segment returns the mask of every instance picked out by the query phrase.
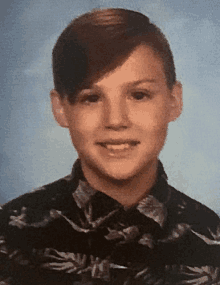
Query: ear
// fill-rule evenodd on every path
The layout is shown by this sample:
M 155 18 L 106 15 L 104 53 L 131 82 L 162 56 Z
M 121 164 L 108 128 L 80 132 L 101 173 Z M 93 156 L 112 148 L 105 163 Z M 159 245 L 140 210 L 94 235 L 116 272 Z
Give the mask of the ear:
M 181 115 L 183 106 L 182 93 L 182 86 L 181 82 L 177 81 L 173 87 L 173 88 L 171 92 L 170 112 L 170 118 L 169 122 L 174 121 Z
M 67 118 L 65 113 L 64 104 L 64 100 L 54 88 L 53 90 L 51 90 L 50 94 L 52 109 L 54 117 L 57 122 L 61 127 L 68 128 L 69 126 Z

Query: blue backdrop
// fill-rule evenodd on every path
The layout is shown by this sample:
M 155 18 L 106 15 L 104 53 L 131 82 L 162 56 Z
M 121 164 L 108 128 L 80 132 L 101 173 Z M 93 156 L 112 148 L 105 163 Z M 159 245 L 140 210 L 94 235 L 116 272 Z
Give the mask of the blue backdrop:
M 57 126 L 53 119 L 50 107 L 49 92 L 53 87 L 51 65 L 51 54 L 52 48 L 59 34 L 74 17 L 94 8 L 107 7 L 121 7 L 137 10 L 149 16 L 151 20 L 160 26 L 170 41 L 176 64 L 178 80 L 182 81 L 184 92 L 184 110 L 180 119 L 171 125 L 166 145 L 161 154 L 161 159 L 164 164 L 171 184 L 183 192 L 207 205 L 220 214 L 219 204 L 220 200 L 220 153 L 219 149 L 220 135 L 220 98 L 219 94 L 220 86 L 220 0 L 187 0 L 183 1 L 169 0 L 126 0 L 61 0 L 33 0 L 13 1 L 5 0 L 0 3 L 1 61 L 0 118 L 1 122 L 0 135 L 1 141 L 0 152 L 1 158 L 0 203 L 3 203 L 36 187 L 53 181 L 69 173 L 73 163 L 77 156 L 71 144 L 68 132 Z

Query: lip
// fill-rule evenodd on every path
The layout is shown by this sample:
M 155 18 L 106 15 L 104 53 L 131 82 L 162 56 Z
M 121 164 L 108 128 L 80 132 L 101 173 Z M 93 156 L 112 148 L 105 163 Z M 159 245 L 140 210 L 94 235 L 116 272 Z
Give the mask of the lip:
M 137 147 L 140 143 L 140 141 L 129 139 L 116 139 L 118 140 L 113 139 L 109 139 L 101 142 L 96 143 L 101 147 L 100 150 L 102 154 L 102 155 L 106 156 L 110 158 L 110 157 L 118 159 L 133 157 L 133 156 L 137 150 Z M 125 144 L 129 145 L 129 147 L 123 148 L 115 148 L 117 149 L 107 147 L 107 145 L 123 145 L 121 144 Z
M 128 145 L 134 146 L 140 143 L 140 141 L 129 139 L 115 139 L 117 140 L 113 139 L 109 139 L 109 140 L 98 142 L 97 144 L 104 146 L 108 144 L 115 145 L 126 144 L 130 144 Z

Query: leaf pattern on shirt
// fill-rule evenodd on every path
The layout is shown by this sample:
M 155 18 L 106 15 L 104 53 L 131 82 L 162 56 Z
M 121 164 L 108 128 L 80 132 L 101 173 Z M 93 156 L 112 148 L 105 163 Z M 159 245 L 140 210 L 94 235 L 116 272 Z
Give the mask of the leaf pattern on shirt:
M 211 245 L 220 245 L 220 241 L 212 240 L 205 236 L 193 230 L 190 231 L 193 233 L 205 242 L 206 244 Z
M 177 191 L 167 184 L 165 172 L 160 169 L 157 182 L 152 191 L 130 210 L 124 208 L 111 198 L 106 195 L 91 188 L 88 183 L 74 176 L 75 169 L 71 175 L 27 195 L 16 202 L 2 207 L 0 213 L 1 217 L 0 250 L 0 285 L 18 285 L 5 265 L 12 265 L 26 272 L 30 269 L 46 273 L 50 272 L 50 276 L 61 276 L 79 281 L 71 281 L 67 284 L 85 284 L 84 279 L 88 277 L 88 284 L 97 284 L 120 285 L 178 285 L 182 284 L 207 285 L 220 285 L 220 221 L 215 214 L 195 201 Z M 193 253 L 194 262 L 188 264 L 189 259 L 185 251 L 179 265 L 179 247 Z M 206 258 L 209 252 L 216 255 L 212 258 Z M 38 285 L 47 285 L 47 281 L 36 283 Z M 20 281 L 19 285 L 30 285 L 31 281 L 24 284 Z M 37 195 L 37 201 L 43 201 L 38 205 L 34 196 Z M 62 233 L 58 230 L 61 225 Z M 205 255 L 201 254 L 205 248 Z
M 21 214 L 17 216 L 13 216 L 13 215 L 10 216 L 10 220 L 9 225 L 14 226 L 16 226 L 21 229 L 27 226 L 26 219 L 26 212 L 27 208 L 26 207 L 22 207 L 21 212 Z
M 153 238 L 151 234 L 144 234 L 140 240 L 139 239 L 138 243 L 143 245 L 146 246 L 147 246 L 151 249 L 155 248 L 154 247 L 154 243 Z
M 184 267 L 182 267 L 181 273 L 184 277 L 186 279 L 181 281 L 177 284 L 185 284 L 204 285 L 208 285 L 213 284 L 211 285 L 216 285 L 220 284 L 220 270 L 219 268 L 215 268 L 211 266 L 194 267 L 186 266 Z
M 167 216 L 167 212 L 165 206 L 152 196 L 150 195 L 148 195 L 148 196 L 140 201 L 137 207 L 138 210 L 147 217 L 148 217 L 152 219 L 156 222 L 162 227 L 163 227 L 165 221 Z
M 8 253 L 7 246 L 5 238 L 6 237 L 2 235 L 1 237 L 0 235 L 0 253 L 1 253 L 5 255 L 9 254 Z
M 39 221 L 40 222 L 35 222 L 33 223 L 27 222 L 27 209 L 26 207 L 22 207 L 20 215 L 14 216 L 16 215 L 11 215 L 10 218 L 9 225 L 17 227 L 20 229 L 22 229 L 28 227 L 38 228 L 47 226 L 50 222 L 59 217 L 56 213 L 56 210 L 51 209 L 49 213 L 44 215 L 44 218 Z M 17 212 L 18 211 L 14 212 L 17 213 Z
M 216 234 L 212 232 L 210 228 L 208 228 L 209 231 L 212 236 L 216 241 L 220 241 L 220 223 L 217 227 L 216 232 Z
M 85 268 L 87 256 L 85 254 L 81 254 L 79 253 L 75 254 L 70 252 L 60 252 L 54 249 L 46 249 L 44 253 L 44 257 L 49 258 L 50 258 L 55 261 L 51 262 L 42 264 L 42 267 L 48 268 L 53 270 L 62 271 L 69 273 L 75 272 Z
M 118 210 L 116 210 L 118 209 L 114 210 L 107 215 L 103 217 L 101 217 L 94 221 L 92 221 L 92 211 L 88 213 L 88 212 L 85 211 L 86 223 L 81 220 L 81 226 L 79 226 L 71 220 L 65 216 L 62 212 L 57 210 L 56 213 L 61 216 L 71 225 L 73 229 L 79 232 L 87 233 L 97 228 L 106 220 L 115 214 Z
M 41 267 L 45 268 L 58 271 L 63 271 L 70 274 L 71 273 L 84 274 L 82 273 L 90 272 L 92 278 L 100 278 L 105 280 L 109 280 L 110 276 L 109 272 L 110 268 L 119 269 L 128 269 L 126 267 L 112 263 L 107 259 L 102 260 L 98 257 L 94 257 L 91 254 L 89 258 L 87 255 L 78 253 L 76 254 L 69 252 L 61 252 L 57 250 L 47 248 L 42 255 L 44 258 L 48 258 L 52 259 L 52 262 L 43 263 Z
M 179 239 L 188 232 L 189 232 L 189 231 L 191 227 L 190 225 L 183 223 L 178 223 L 180 224 L 176 224 L 174 228 L 172 230 L 170 234 L 165 238 L 161 240 L 159 240 L 159 242 L 168 243 L 166 242 L 171 242 L 175 241 Z
M 118 231 L 114 229 L 108 228 L 109 233 L 104 237 L 108 240 L 124 239 L 122 240 L 124 241 L 120 241 L 119 244 L 127 243 L 128 242 L 135 239 L 136 237 L 140 235 L 139 230 L 137 226 L 130 226 L 132 227 L 125 228 L 119 231 Z

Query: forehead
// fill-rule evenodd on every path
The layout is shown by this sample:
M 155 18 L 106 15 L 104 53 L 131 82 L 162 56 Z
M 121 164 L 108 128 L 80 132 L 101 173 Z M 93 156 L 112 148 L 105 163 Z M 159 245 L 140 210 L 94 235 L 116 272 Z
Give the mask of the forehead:
M 115 86 L 125 85 L 129 85 L 146 82 L 151 83 L 166 83 L 166 78 L 164 70 L 163 63 L 160 57 L 156 54 L 152 48 L 146 45 L 140 45 L 133 50 L 123 64 L 103 76 L 94 83 L 95 86 L 100 87 L 111 88 Z

